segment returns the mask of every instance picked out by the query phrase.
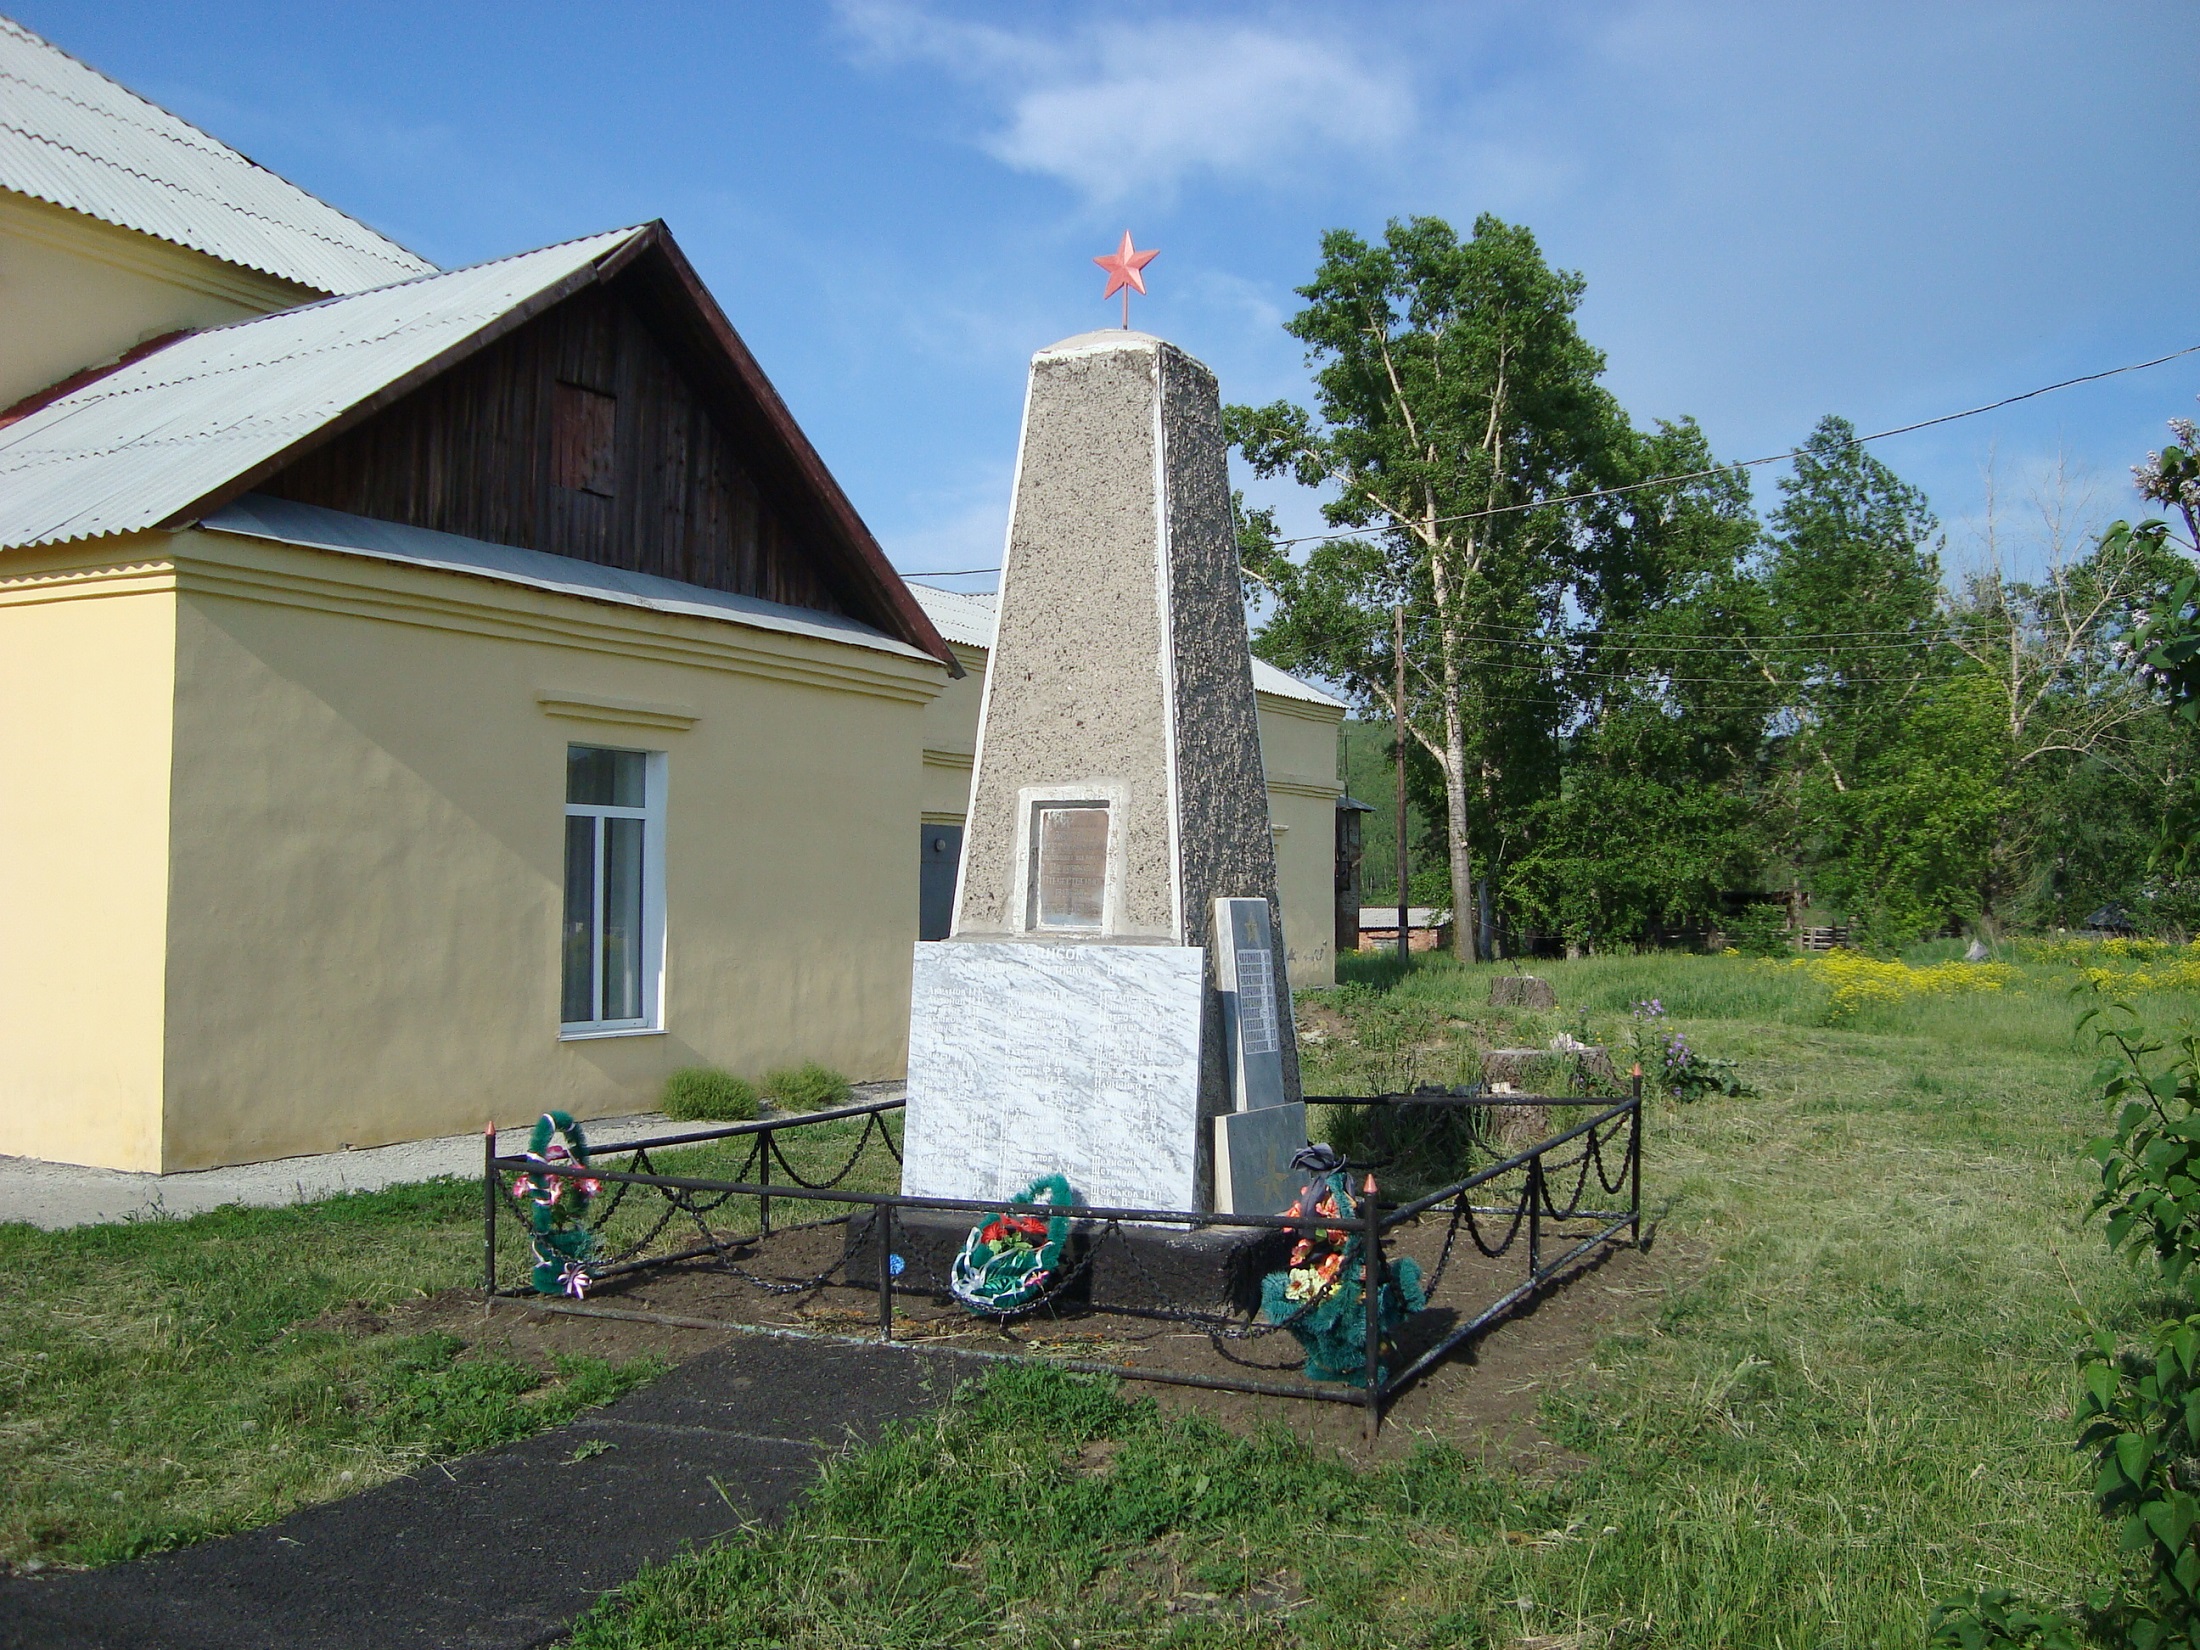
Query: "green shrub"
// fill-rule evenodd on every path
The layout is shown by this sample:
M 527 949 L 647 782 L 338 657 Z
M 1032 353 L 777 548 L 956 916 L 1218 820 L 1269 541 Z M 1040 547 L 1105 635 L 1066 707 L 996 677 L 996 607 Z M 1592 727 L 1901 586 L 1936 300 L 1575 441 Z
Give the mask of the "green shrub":
M 759 1109 L 757 1087 L 721 1068 L 697 1066 L 675 1071 L 665 1080 L 660 1107 L 671 1118 L 683 1121 L 747 1122 L 756 1119 Z
M 1321 1136 L 1346 1159 L 1378 1167 L 1384 1191 L 1397 1196 L 1417 1196 L 1465 1177 L 1487 1153 L 1487 1115 L 1481 1107 L 1333 1106 L 1321 1108 Z
M 1792 954 L 1794 950 L 1784 910 L 1776 904 L 1753 902 L 1724 925 L 1728 944 L 1747 957 L 1774 957 Z
M 1928 1625 L 1928 1643 L 1932 1650 L 2061 1650 L 2078 1650 L 2085 1637 L 2082 1625 L 2068 1612 L 2038 1610 L 2004 1588 L 1981 1589 L 1972 1600 L 1939 1604 L 1932 1612 Z
M 798 1067 L 776 1070 L 766 1075 L 761 1092 L 785 1110 L 817 1110 L 847 1104 L 853 1099 L 853 1089 L 848 1079 L 838 1072 L 814 1062 L 808 1062 Z

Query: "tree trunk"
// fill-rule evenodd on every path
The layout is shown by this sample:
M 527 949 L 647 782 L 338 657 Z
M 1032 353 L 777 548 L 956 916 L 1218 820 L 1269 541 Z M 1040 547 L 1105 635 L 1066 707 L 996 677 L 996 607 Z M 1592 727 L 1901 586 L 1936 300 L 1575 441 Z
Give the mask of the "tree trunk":
M 1444 763 L 1447 810 L 1447 840 L 1454 929 L 1453 946 L 1455 958 L 1464 963 L 1478 960 L 1478 906 L 1476 900 L 1467 805 L 1464 734 L 1455 687 L 1448 681 L 1445 711 L 1446 757 Z M 1455 673 L 1447 668 L 1447 678 Z

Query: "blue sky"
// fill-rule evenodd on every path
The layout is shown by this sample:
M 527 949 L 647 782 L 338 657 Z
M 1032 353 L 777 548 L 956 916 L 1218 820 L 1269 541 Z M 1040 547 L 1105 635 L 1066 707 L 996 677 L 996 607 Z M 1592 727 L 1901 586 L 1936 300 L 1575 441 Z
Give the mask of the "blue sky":
M 1637 420 L 1695 414 L 1724 458 L 1784 451 L 1827 410 L 1880 429 L 2200 342 L 2200 216 L 2190 186 L 2200 103 L 2200 11 L 2187 0 L 2037 4 L 1498 3 L 1269 5 L 843 4 L 216 4 L 185 0 L 11 0 L 12 16 L 439 263 L 462 264 L 652 216 L 666 219 L 898 563 L 912 573 L 997 562 L 1027 357 L 1037 346 L 1110 319 L 1091 262 L 1128 227 L 1161 253 L 1133 319 L 1209 361 L 1231 400 L 1304 395 L 1303 359 L 1280 326 L 1329 226 L 1377 233 L 1392 215 L 1497 213 L 1533 227 L 1553 261 L 1587 277 L 1583 328 L 1609 358 L 1608 383 Z M 2075 523 L 2132 511 L 2127 468 L 2200 393 L 2198 357 L 1881 445 L 1881 455 L 1932 495 L 1958 567 L 1978 559 L 1989 461 L 2008 562 L 2036 568 L 2047 537 L 2033 502 L 2062 466 Z M 1288 489 L 1254 488 L 1300 530 L 1318 525 L 1311 502 Z

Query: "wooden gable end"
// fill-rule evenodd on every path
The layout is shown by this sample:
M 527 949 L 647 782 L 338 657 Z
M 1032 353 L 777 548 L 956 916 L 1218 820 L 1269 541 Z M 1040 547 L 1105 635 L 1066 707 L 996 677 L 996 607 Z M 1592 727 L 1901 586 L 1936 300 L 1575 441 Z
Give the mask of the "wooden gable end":
M 708 398 L 614 283 L 585 288 L 257 484 L 261 492 L 342 511 L 595 562 L 794 606 L 870 619 L 876 602 L 843 588 L 800 507 L 775 491 L 770 455 L 746 454 Z

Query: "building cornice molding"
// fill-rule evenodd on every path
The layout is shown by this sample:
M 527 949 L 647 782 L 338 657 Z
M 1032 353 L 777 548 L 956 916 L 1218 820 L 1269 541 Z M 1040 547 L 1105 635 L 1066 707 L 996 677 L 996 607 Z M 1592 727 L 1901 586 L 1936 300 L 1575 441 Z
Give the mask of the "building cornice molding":
M 1341 724 L 1347 713 L 1346 707 L 1320 704 L 1256 689 L 1256 702 L 1261 711 L 1295 718 L 1333 727 Z
M 696 617 L 594 602 L 582 597 L 470 576 L 282 545 L 206 529 L 188 529 L 173 535 L 177 588 L 186 595 L 248 601 L 714 670 L 921 705 L 935 697 L 946 681 L 935 662 Z
M 107 265 L 112 268 L 246 308 L 257 313 L 269 313 L 318 300 L 327 295 L 282 279 L 232 265 L 214 256 L 0 186 L 0 227 L 7 235 Z
M 558 689 L 538 689 L 534 699 L 544 714 L 561 719 L 644 727 L 665 731 L 687 731 L 702 717 L 693 706 L 640 701 L 597 695 L 582 695 Z
M 1307 797 L 1332 802 L 1343 790 L 1342 784 L 1334 779 L 1326 781 L 1311 777 L 1284 775 L 1270 775 L 1266 781 L 1266 789 L 1273 794 Z
M 177 588 L 177 569 L 172 559 L 165 556 L 134 556 L 124 559 L 66 554 L 33 557 L 0 557 L 0 607 L 34 606 L 53 602 L 174 593 Z

